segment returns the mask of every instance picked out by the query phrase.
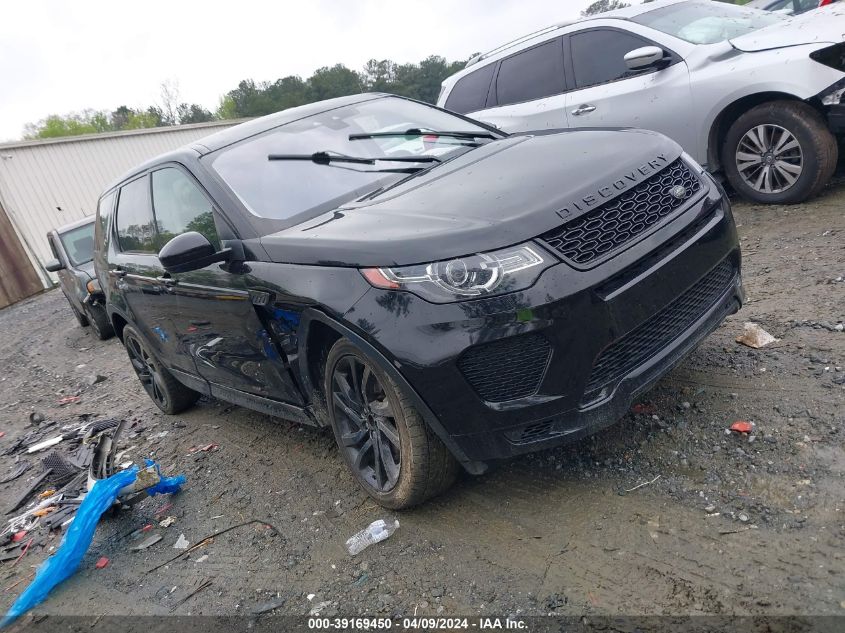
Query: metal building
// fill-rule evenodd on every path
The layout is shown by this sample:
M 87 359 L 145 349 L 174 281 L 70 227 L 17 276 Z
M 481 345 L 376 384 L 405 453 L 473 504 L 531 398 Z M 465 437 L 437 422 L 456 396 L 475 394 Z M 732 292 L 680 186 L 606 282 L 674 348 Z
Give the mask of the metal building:
M 57 277 L 45 271 L 44 264 L 52 257 L 46 238 L 49 230 L 93 214 L 100 194 L 105 187 L 134 166 L 160 154 L 174 149 L 241 121 L 217 121 L 205 123 L 0 144 L 0 308 L 52 286 Z

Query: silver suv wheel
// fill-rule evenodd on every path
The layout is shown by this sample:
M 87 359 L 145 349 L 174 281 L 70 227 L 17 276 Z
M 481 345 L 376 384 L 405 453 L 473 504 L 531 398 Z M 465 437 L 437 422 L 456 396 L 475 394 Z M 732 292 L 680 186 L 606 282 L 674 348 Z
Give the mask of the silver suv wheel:
M 797 138 L 786 128 L 772 124 L 754 126 L 740 140 L 735 155 L 736 165 L 740 175 L 745 183 L 757 192 L 770 194 L 785 191 L 794 185 L 803 171 L 803 151 Z

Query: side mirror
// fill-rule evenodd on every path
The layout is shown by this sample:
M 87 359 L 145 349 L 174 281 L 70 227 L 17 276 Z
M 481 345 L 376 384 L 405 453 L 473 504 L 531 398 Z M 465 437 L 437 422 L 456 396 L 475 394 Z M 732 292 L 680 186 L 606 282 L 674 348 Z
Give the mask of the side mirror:
M 228 261 L 232 254 L 231 249 L 224 249 L 218 252 L 208 239 L 199 233 L 191 231 L 178 235 L 166 243 L 159 253 L 158 257 L 165 270 L 170 273 L 176 273 L 187 272 L 200 269 L 216 262 Z
M 47 271 L 52 272 L 58 272 L 66 267 L 57 259 L 53 259 L 46 262 L 45 267 Z
M 664 50 L 656 46 L 646 46 L 631 51 L 624 55 L 624 60 L 626 65 L 629 70 L 640 70 L 657 66 L 663 62 L 665 53 Z

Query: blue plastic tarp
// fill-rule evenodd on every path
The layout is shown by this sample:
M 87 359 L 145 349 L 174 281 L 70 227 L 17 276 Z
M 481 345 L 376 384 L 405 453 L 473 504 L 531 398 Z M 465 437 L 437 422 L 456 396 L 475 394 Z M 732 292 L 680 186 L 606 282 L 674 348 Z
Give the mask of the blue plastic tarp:
M 0 624 L 0 629 L 12 623 L 19 617 L 45 600 L 52 589 L 74 574 L 91 544 L 98 523 L 101 517 L 114 503 L 120 490 L 134 482 L 137 478 L 138 466 L 133 466 L 106 479 L 97 481 L 81 503 L 57 551 L 39 567 L 32 582 L 12 605 Z M 150 494 L 157 494 L 177 492 L 186 479 L 181 476 L 162 478 L 160 483 L 146 491 Z M 148 459 L 148 465 L 155 465 L 158 472 L 158 466 Z

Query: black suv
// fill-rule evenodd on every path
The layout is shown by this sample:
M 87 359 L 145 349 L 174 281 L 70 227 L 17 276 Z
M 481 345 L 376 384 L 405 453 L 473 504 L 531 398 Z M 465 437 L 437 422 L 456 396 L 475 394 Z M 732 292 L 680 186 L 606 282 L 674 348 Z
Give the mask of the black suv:
M 100 284 L 95 275 L 93 260 L 94 240 L 94 217 L 88 217 L 47 232 L 47 239 L 54 258 L 45 264 L 46 270 L 57 273 L 60 287 L 68 302 L 79 324 L 84 327 L 89 325 L 96 336 L 103 341 L 114 335 L 108 316 L 106 313 Z
M 418 503 L 451 485 L 460 464 L 471 473 L 483 472 L 488 461 L 554 446 L 611 424 L 625 413 L 634 397 L 651 386 L 741 304 L 740 253 L 728 201 L 717 183 L 665 136 L 641 130 L 584 130 L 512 135 L 425 104 L 389 95 L 365 94 L 297 107 L 233 127 L 137 167 L 104 193 L 99 203 L 96 262 L 112 322 L 145 389 L 163 412 L 178 413 L 204 394 L 303 423 L 332 427 L 341 452 L 358 482 L 383 506 L 399 508 Z

